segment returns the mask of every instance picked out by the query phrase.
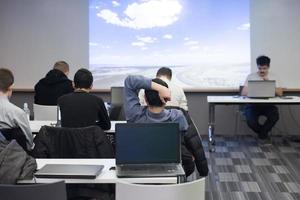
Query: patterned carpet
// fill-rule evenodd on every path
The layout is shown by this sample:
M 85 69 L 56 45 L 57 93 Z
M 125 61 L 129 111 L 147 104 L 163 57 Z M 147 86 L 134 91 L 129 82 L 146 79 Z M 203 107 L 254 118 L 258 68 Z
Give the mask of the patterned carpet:
M 206 200 L 276 200 L 300 200 L 300 142 L 293 142 L 292 140 L 279 137 L 272 138 L 272 145 L 266 146 L 259 145 L 254 137 L 250 136 L 236 136 L 220 137 L 216 137 L 216 152 L 212 153 L 208 153 L 208 147 L 207 138 L 202 138 L 208 160 L 210 172 L 206 184 Z

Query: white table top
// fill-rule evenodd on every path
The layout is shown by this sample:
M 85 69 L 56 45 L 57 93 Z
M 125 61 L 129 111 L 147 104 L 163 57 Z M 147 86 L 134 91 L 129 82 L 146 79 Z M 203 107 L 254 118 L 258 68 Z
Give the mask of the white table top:
M 50 126 L 55 126 L 56 122 L 57 121 L 30 121 L 30 127 L 32 132 L 35 133 L 39 132 L 40 128 L 45 125 Z M 118 123 L 126 123 L 126 121 L 111 121 L 111 129 L 109 130 L 104 131 L 107 133 L 114 133 L 115 131 L 115 125 Z
M 300 97 L 298 96 L 289 96 L 288 98 L 284 97 L 277 97 L 265 99 L 259 99 L 249 98 L 242 96 L 207 96 L 207 102 L 210 103 L 215 103 L 226 104 L 226 103 L 230 104 L 234 104 L 253 103 L 263 103 L 282 104 L 295 104 L 300 103 Z
M 142 178 L 117 178 L 115 170 L 110 170 L 111 167 L 115 167 L 115 159 L 36 159 L 37 163 L 39 169 L 46 164 L 81 164 L 100 165 L 104 165 L 102 172 L 94 179 L 59 179 L 55 178 L 51 179 L 47 178 L 35 178 L 35 180 L 26 180 L 18 181 L 18 183 L 46 183 L 53 182 L 61 180 L 65 180 L 66 183 L 92 183 L 90 184 L 97 183 L 115 183 L 124 181 L 134 183 L 156 183 L 173 184 L 177 183 L 177 177 L 164 177 Z

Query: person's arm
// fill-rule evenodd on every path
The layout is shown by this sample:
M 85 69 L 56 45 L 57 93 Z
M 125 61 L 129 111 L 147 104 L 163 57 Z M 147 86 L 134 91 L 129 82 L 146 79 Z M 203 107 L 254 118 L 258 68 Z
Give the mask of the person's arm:
M 137 76 L 130 75 L 125 79 L 124 86 L 124 108 L 126 119 L 130 122 L 135 122 L 143 113 L 144 106 L 141 106 L 138 95 L 139 90 L 142 89 L 148 90 L 151 89 L 158 91 L 160 97 L 163 102 L 167 101 L 170 97 L 170 90 L 167 88 L 161 85 L 151 81 L 151 79 L 141 76 Z
M 248 94 L 248 80 L 246 80 L 243 87 L 240 95 L 243 96 L 247 96 Z
M 280 87 L 276 87 L 275 92 L 276 96 L 283 96 L 283 88 Z
M 110 119 L 107 112 L 105 105 L 102 99 L 99 98 L 99 102 L 98 102 L 100 109 L 98 112 L 99 121 L 97 122 L 97 126 L 98 125 L 104 130 L 109 130 L 111 128 L 111 124 Z
M 27 148 L 29 150 L 33 149 L 34 145 L 33 140 L 33 136 L 31 131 L 30 126 L 26 113 L 22 110 L 20 109 L 19 111 L 14 114 L 14 116 L 11 116 L 11 117 L 14 122 L 14 124 L 21 129 L 24 134 L 26 138 Z
M 139 101 L 138 94 L 139 90 L 142 89 L 151 89 L 151 79 L 146 78 L 142 76 L 134 76 L 130 75 L 125 79 L 124 84 L 124 97 L 123 101 L 124 101 L 123 105 L 126 118 L 129 122 L 135 122 L 135 121 L 142 113 L 144 108 L 141 105 Z

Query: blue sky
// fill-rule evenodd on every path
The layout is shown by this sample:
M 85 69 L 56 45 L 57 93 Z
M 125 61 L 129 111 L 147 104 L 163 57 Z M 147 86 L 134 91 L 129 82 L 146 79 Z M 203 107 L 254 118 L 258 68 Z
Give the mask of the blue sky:
M 90 0 L 90 12 L 89 16 L 90 30 L 90 64 L 113 66 L 146 66 L 175 65 L 192 65 L 209 64 L 216 65 L 242 63 L 250 63 L 250 35 L 249 12 L 249 0 L 113 0 Z

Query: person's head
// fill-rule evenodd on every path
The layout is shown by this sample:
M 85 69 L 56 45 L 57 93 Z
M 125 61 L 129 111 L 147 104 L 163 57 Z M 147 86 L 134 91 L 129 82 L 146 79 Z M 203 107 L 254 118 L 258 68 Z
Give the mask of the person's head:
M 0 93 L 1 91 L 4 95 L 5 94 L 10 97 L 12 94 L 12 88 L 14 81 L 14 77 L 12 72 L 8 69 L 4 68 L 0 68 Z
M 172 76 L 172 70 L 170 68 L 166 67 L 162 67 L 157 71 L 156 76 L 158 78 L 163 77 L 161 76 L 168 78 L 166 79 L 171 80 Z
M 88 70 L 84 68 L 81 68 L 75 73 L 74 78 L 74 85 L 76 89 L 91 89 L 92 87 L 93 82 L 93 78 L 92 73 Z
M 58 61 L 54 64 L 53 69 L 56 69 L 62 71 L 64 74 L 68 75 L 69 73 L 69 66 L 67 62 L 63 61 Z
M 157 91 L 153 90 L 149 89 L 151 90 L 145 90 L 145 99 L 148 105 L 150 106 L 159 107 L 163 107 L 165 105 L 161 100 Z M 167 83 L 162 80 L 158 78 L 154 78 L 156 79 L 152 79 L 152 82 L 154 82 L 161 85 L 167 87 L 168 89 L 168 87 Z
M 267 75 L 269 70 L 270 64 L 271 61 L 269 57 L 263 55 L 258 57 L 257 56 L 256 62 L 258 70 L 259 75 L 262 77 L 266 76 Z

